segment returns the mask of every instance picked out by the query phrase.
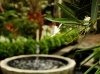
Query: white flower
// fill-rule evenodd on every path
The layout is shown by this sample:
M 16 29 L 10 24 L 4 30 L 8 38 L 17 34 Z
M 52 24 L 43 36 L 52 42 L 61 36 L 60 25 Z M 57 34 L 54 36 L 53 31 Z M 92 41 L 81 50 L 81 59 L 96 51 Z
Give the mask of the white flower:
M 10 42 L 9 38 L 2 36 L 0 36 L 0 42 L 8 42 L 9 43 Z
M 83 19 L 84 23 L 83 25 L 88 25 L 90 20 L 90 17 L 89 16 L 85 16 L 84 21 Z

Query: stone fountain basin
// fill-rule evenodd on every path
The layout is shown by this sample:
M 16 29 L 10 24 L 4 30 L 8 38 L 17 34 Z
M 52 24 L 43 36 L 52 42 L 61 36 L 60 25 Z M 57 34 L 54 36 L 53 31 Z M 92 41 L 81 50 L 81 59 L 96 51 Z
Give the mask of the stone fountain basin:
M 3 73 L 4 74 L 73 74 L 73 71 L 76 64 L 74 60 L 67 57 L 60 56 L 54 55 L 46 55 L 40 54 L 42 55 L 38 54 L 40 55 L 24 55 L 16 56 L 8 58 L 5 59 L 0 62 L 0 66 Z M 54 59 L 58 60 L 65 64 L 65 66 L 60 68 L 47 70 L 32 70 L 20 69 L 9 66 L 8 63 L 9 62 L 13 60 L 20 59 L 21 58 L 25 58 L 32 57 L 36 58 L 38 56 L 40 58 L 49 59 L 47 58 Z

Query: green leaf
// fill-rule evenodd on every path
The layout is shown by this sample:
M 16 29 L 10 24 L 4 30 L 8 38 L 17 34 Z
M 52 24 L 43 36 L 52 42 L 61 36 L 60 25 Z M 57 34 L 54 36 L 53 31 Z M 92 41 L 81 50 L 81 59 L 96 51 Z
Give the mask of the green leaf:
M 45 17 L 45 19 L 49 20 L 49 21 L 61 23 L 66 24 L 80 24 L 74 20 L 75 19 L 65 18 L 53 18 Z
M 2 16 L 0 16 L 0 20 L 4 21 L 6 19 Z
M 95 73 L 95 74 L 99 74 L 100 72 L 100 68 L 98 68 L 96 72 Z
M 82 48 L 82 49 L 75 51 L 78 52 L 86 51 L 90 50 L 100 47 L 100 45 L 97 45 L 92 47 L 86 48 Z
M 94 23 L 96 21 L 99 8 L 98 4 L 100 4 L 100 0 L 92 0 L 91 13 L 91 22 Z
M 4 13 L 4 17 L 7 18 L 10 16 L 15 17 L 15 18 L 19 16 L 15 13 L 17 12 L 13 10 L 9 10 L 11 11 L 6 11 L 8 12 Z
M 88 74 L 98 63 L 99 65 L 99 62 L 97 62 L 89 68 L 84 74 Z
M 76 18 L 74 14 L 70 12 L 67 8 L 62 5 L 58 3 L 56 4 L 68 15 L 73 19 L 76 21 L 80 21 L 79 20 L 77 17 Z
M 100 52 L 95 52 L 97 53 L 92 53 L 88 58 L 81 63 L 81 66 L 88 62 L 90 60 Z

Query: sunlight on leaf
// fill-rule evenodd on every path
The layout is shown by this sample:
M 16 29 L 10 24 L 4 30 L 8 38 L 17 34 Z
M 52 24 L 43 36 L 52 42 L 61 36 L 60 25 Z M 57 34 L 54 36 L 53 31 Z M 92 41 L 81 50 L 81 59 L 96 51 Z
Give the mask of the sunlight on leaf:
M 76 25 L 74 24 L 79 24 L 79 23 L 72 19 L 68 18 L 53 18 L 45 17 L 45 19 L 49 20 L 49 21 L 61 23 L 66 24 L 71 24 Z

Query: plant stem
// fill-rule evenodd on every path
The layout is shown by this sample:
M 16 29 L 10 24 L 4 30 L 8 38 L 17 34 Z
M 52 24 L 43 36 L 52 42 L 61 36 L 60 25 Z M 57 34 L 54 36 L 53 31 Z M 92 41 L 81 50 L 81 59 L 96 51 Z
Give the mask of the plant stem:
M 75 51 L 77 52 L 85 51 L 93 49 L 100 47 L 100 44 L 89 48 L 83 48 L 80 50 Z
M 100 61 L 97 62 L 87 70 L 84 74 L 88 74 L 99 62 Z

